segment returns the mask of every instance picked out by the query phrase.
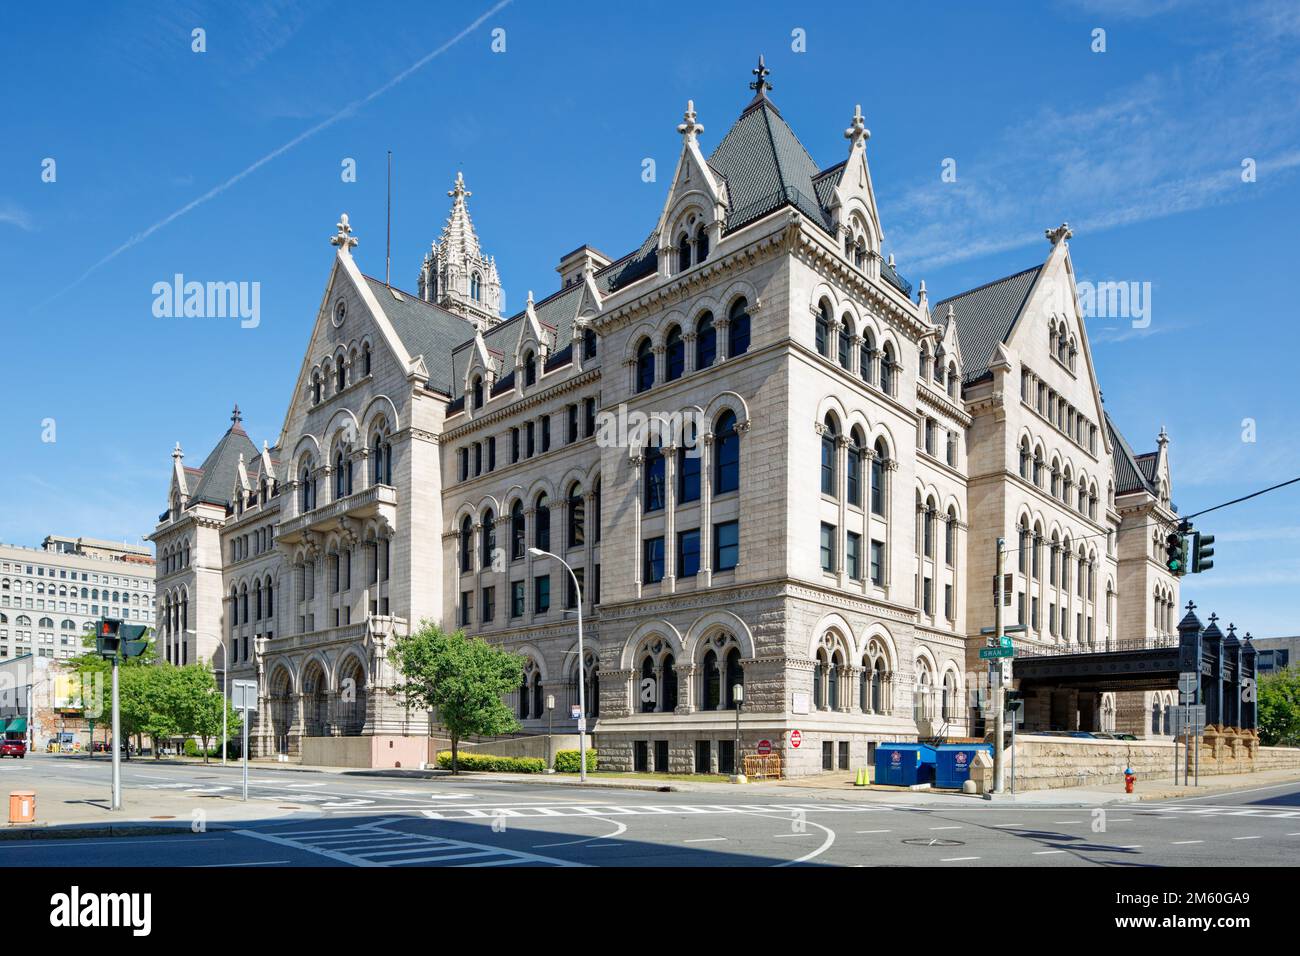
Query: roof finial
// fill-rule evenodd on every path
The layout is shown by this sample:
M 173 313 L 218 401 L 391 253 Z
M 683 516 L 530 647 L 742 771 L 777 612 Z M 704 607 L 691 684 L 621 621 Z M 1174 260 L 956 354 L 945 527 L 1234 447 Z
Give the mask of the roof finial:
M 763 55 L 760 54 L 757 68 L 751 71 L 755 75 L 756 79 L 749 83 L 749 88 L 756 91 L 755 100 L 766 99 L 766 92 L 773 89 L 772 85 L 766 80 L 766 76 L 771 72 L 766 68 Z
M 1212 612 L 1209 616 L 1208 620 L 1212 624 L 1216 623 L 1219 618 L 1218 617 L 1217 613 Z
M 348 214 L 344 212 L 335 227 L 339 230 L 336 235 L 330 238 L 330 243 L 338 247 L 341 252 L 347 252 L 358 244 L 359 240 L 351 234 L 351 229 Z
M 242 416 L 237 402 L 234 406 L 231 417 L 232 425 L 238 426 L 242 421 Z
M 683 122 L 677 126 L 677 131 L 682 135 L 684 143 L 689 144 L 695 142 L 698 135 L 704 131 L 704 127 L 696 121 L 697 116 L 692 100 L 688 99 Z
M 1195 610 L 1196 606 L 1193 602 L 1189 600 L 1187 607 L 1187 612 L 1191 612 Z
M 453 190 L 448 191 L 448 196 L 459 200 L 467 197 L 472 196 L 472 192 L 464 188 L 463 173 L 458 170 Z
M 183 459 L 183 453 L 181 447 L 181 445 L 178 440 L 172 453 L 172 458 L 178 460 Z
M 866 129 L 860 103 L 855 108 L 852 124 L 844 133 L 845 138 L 851 140 L 851 149 L 856 148 L 860 142 L 864 143 L 871 136 L 870 131 Z
M 1071 239 L 1073 234 L 1067 222 L 1063 222 L 1060 226 L 1053 229 L 1045 229 L 1045 236 L 1053 246 L 1057 245 L 1060 241 Z
M 1169 440 L 1169 436 L 1164 425 L 1162 424 L 1158 437 L 1158 444 L 1163 445 L 1161 446 L 1168 444 Z

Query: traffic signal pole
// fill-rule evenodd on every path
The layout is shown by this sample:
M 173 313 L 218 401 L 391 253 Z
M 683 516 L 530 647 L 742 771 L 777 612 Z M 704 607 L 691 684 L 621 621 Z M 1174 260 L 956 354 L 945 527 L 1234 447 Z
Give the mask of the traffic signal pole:
M 112 660 L 111 693 L 112 719 L 112 739 L 113 743 L 112 758 L 112 781 L 111 810 L 121 810 L 120 735 L 119 690 L 119 664 L 116 654 Z
M 999 658 L 997 671 L 998 677 L 992 690 L 992 697 L 995 710 L 994 773 L 993 792 L 1000 794 L 1004 791 L 1005 763 L 1003 740 L 1004 730 L 1004 690 L 1002 676 L 1003 661 Z M 994 590 L 994 599 L 995 611 L 994 616 L 995 640 L 1000 641 L 1003 632 L 1002 583 L 1005 539 L 998 537 L 996 544 Z

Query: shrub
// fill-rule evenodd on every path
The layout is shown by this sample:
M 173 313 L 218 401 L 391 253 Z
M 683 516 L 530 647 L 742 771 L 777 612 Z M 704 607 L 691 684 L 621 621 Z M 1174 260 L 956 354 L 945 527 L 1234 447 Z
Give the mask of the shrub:
M 541 773 L 545 768 L 545 762 L 542 758 L 528 757 L 507 757 L 471 752 L 461 752 L 458 756 L 458 769 L 473 771 L 520 773 Z M 440 751 L 437 755 L 437 766 L 442 769 L 451 769 L 451 751 Z
M 199 747 L 196 741 L 192 738 L 188 738 L 184 741 L 183 750 L 184 755 L 190 757 L 197 757 L 201 755 Z
M 555 755 L 555 771 L 563 773 L 578 773 L 580 768 L 579 751 L 575 750 L 558 750 Z M 586 752 L 586 769 L 590 772 L 596 770 L 598 765 L 597 751 L 589 748 Z

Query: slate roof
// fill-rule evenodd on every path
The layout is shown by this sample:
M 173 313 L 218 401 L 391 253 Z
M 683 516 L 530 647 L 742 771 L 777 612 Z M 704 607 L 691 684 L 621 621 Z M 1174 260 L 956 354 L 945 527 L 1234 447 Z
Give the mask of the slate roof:
M 227 505 L 231 504 L 231 492 L 238 479 L 238 462 L 241 452 L 247 466 L 260 454 L 240 424 L 235 423 L 227 431 L 205 459 L 200 467 L 201 477 L 190 493 L 190 501 Z
M 1138 461 L 1138 457 L 1116 427 L 1108 413 L 1104 413 L 1105 422 L 1114 450 L 1116 495 L 1140 490 L 1155 494 L 1154 485 L 1148 479 Z
M 429 373 L 430 384 L 436 389 L 453 395 L 452 353 L 455 348 L 474 337 L 474 328 L 470 322 L 440 307 L 424 301 L 419 296 L 399 290 L 392 290 L 382 281 L 370 276 L 363 276 L 405 348 L 411 356 L 422 355 Z M 400 299 L 394 297 L 393 291 L 397 291 Z
M 957 331 L 964 367 L 963 382 L 978 380 L 986 373 L 999 343 L 1004 342 L 1014 323 L 1023 308 L 1029 292 L 1042 267 L 1039 265 L 940 301 L 932 307 L 931 314 L 941 322 L 951 304 L 957 320 Z

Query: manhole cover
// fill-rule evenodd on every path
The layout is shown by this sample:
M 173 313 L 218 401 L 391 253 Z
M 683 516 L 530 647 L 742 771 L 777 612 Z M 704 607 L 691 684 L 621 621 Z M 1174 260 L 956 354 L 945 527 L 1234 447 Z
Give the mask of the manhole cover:
M 965 845 L 963 841 L 947 839 L 933 838 L 928 839 L 922 838 L 914 838 L 901 840 L 903 844 L 915 846 L 932 847 L 940 847 L 945 848 Z

